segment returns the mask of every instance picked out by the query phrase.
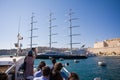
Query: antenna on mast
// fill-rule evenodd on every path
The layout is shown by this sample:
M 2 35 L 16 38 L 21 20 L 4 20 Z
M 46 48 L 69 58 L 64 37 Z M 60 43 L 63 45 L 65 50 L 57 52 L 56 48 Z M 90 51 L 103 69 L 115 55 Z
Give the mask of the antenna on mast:
M 73 26 L 72 23 L 73 20 L 77 20 L 79 18 L 72 18 L 72 16 L 74 13 L 73 14 L 72 9 L 70 9 L 69 12 L 69 27 L 70 31 L 69 29 L 70 33 L 70 36 L 69 34 L 70 38 L 70 53 L 72 54 L 73 47 L 72 44 L 81 44 L 79 43 L 73 43 L 73 39 L 72 41 L 73 36 L 77 36 L 81 34 L 73 34 L 73 32 L 72 28 L 73 28 L 77 27 L 76 28 L 81 26 Z
M 18 34 L 20 32 L 20 28 L 21 20 L 21 15 L 19 18 L 18 30 Z
M 30 28 L 31 33 L 30 38 L 30 49 L 32 49 L 33 45 L 37 45 L 38 44 L 33 44 L 33 38 L 37 37 L 39 36 L 33 36 L 33 30 L 37 30 L 39 28 L 35 28 L 33 27 L 35 22 L 36 23 L 38 22 L 34 21 L 34 16 L 35 18 L 34 13 L 32 13 L 31 22 L 31 30 Z
M 49 35 L 50 33 L 49 38 L 49 45 L 50 51 L 52 47 L 52 43 L 58 43 L 56 42 L 52 42 L 52 37 L 53 35 L 57 35 L 57 33 L 52 33 L 52 28 L 58 26 L 56 25 L 53 26 L 52 23 L 53 20 L 55 20 L 57 19 L 52 17 L 53 13 L 51 12 L 50 11 L 49 18 L 49 26 L 50 24 L 49 29 Z
M 18 56 L 21 51 L 22 43 L 21 45 L 20 40 L 23 40 L 23 38 L 20 34 L 20 28 L 21 20 L 21 16 L 19 19 L 18 29 L 17 42 L 16 44 L 15 42 L 15 47 L 17 47 L 17 51 L 16 56 Z

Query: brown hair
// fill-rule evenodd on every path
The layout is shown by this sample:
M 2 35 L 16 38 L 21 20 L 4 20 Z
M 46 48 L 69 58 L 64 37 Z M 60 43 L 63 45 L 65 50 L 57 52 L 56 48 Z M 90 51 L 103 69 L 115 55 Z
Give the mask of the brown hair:
M 55 70 L 61 71 L 59 70 L 61 70 L 63 66 L 62 63 L 58 62 L 56 64 L 55 62 L 54 69 Z
M 42 66 L 42 75 L 45 76 L 49 76 L 50 72 L 50 68 L 48 66 L 44 66 L 43 68 Z
M 41 61 L 38 66 L 37 70 L 43 69 L 41 68 L 47 65 L 46 64 L 45 61 Z
M 73 72 L 71 72 L 68 78 L 68 80 L 79 80 L 79 78 L 77 74 Z
M 53 69 L 52 74 L 50 76 L 50 80 L 63 80 L 62 75 L 61 76 L 60 71 L 56 70 Z

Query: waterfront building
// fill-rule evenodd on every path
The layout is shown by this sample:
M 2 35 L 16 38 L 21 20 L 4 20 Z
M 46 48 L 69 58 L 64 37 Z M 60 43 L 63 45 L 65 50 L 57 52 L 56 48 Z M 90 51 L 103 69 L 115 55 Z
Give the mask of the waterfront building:
M 120 38 L 112 38 L 114 39 L 110 39 L 99 42 L 95 42 L 94 45 L 94 46 L 95 47 L 86 49 L 90 52 L 94 53 L 98 55 L 106 55 L 106 56 L 110 55 L 114 56 L 113 55 L 117 56 L 120 55 Z
M 103 41 L 94 43 L 94 48 L 98 48 L 109 47 L 120 47 L 120 38 L 115 38 L 113 39 L 105 40 Z

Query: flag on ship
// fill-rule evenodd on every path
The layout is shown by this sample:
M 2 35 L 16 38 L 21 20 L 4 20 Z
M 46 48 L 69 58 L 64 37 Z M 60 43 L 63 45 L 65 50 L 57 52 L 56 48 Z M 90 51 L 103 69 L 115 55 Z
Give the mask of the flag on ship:
M 82 48 L 86 47 L 85 46 L 85 44 L 80 47 Z

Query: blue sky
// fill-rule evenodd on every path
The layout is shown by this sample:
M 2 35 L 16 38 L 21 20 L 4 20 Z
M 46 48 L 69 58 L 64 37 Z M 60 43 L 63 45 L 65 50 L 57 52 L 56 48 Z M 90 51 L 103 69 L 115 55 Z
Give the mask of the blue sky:
M 79 33 L 82 35 L 73 38 L 73 42 L 81 42 L 81 44 L 79 45 L 73 45 L 73 47 L 77 47 L 80 48 L 80 46 L 84 44 L 88 47 L 93 47 L 94 42 L 98 41 L 102 41 L 108 39 L 115 38 L 119 38 L 120 36 L 120 0 L 0 0 L 0 38 L 0 49 L 6 49 L 15 48 L 13 44 L 17 42 L 17 36 L 19 23 L 20 22 L 20 32 L 24 39 L 21 41 L 19 41 L 23 44 L 23 48 L 27 48 L 29 43 L 30 43 L 30 39 L 28 38 L 30 34 L 30 25 L 32 12 L 35 12 L 34 16 L 35 16 L 34 20 L 38 22 L 34 24 L 34 28 L 38 28 L 38 30 L 34 31 L 34 35 L 38 37 L 33 40 L 33 43 L 38 44 L 37 46 L 49 46 L 49 27 L 48 29 L 49 25 L 48 19 L 49 21 L 49 15 L 50 11 L 53 12 L 53 17 L 57 19 L 55 20 L 54 20 L 52 24 L 57 26 L 51 31 L 54 33 L 58 33 L 58 35 L 52 37 L 52 40 L 59 42 L 56 44 L 52 44 L 53 47 L 65 47 L 69 48 L 69 36 L 68 38 L 69 32 L 69 28 L 68 16 L 69 10 L 70 8 L 74 12 L 73 17 L 74 18 L 79 18 L 79 19 L 72 22 L 73 26 L 79 25 L 80 27 L 75 29 L 74 27 L 73 32 L 74 33 Z M 19 20 L 20 16 L 21 17 L 20 21 Z

